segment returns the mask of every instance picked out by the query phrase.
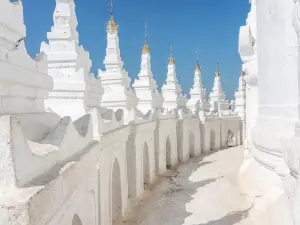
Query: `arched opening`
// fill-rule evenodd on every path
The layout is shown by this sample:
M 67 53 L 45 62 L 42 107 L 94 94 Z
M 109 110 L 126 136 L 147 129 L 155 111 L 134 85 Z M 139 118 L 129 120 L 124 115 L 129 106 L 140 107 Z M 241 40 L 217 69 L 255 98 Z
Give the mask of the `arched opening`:
M 210 131 L 210 150 L 213 151 L 215 150 L 215 145 L 216 139 L 215 141 L 216 137 L 215 132 L 213 129 Z
M 121 183 L 120 168 L 119 163 L 117 159 L 115 159 L 114 162 L 112 172 L 112 178 L 111 186 L 112 184 L 111 191 L 111 214 L 112 222 L 116 221 L 117 220 L 121 217 L 122 213 L 122 202 L 121 187 Z
M 193 133 L 194 132 L 190 132 L 189 137 L 189 151 L 190 157 L 194 157 L 195 155 L 195 137 Z
M 147 143 L 145 143 L 143 149 L 143 176 L 144 188 L 146 188 L 146 186 L 150 184 L 150 166 L 149 155 L 149 151 Z
M 82 225 L 81 221 L 78 215 L 75 214 L 72 221 L 72 225 Z
M 172 166 L 171 150 L 171 146 L 170 137 L 168 136 L 166 140 L 166 164 L 167 168 L 171 168 Z
M 227 139 L 226 143 L 227 147 L 234 147 L 238 144 L 236 144 L 236 140 L 234 132 L 233 132 L 229 129 L 227 133 Z

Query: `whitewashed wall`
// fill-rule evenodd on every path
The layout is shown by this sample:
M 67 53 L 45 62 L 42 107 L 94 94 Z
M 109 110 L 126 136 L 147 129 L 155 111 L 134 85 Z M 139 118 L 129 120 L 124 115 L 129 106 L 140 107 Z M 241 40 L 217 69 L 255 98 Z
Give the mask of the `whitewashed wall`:
M 297 32 L 299 35 L 299 10 L 299 1 L 261 1 L 251 0 L 251 10 L 248 16 L 247 25 L 241 28 L 240 37 L 240 52 L 244 63 L 243 67 L 246 73 L 247 91 L 247 131 L 249 151 L 241 168 L 240 182 L 244 192 L 250 197 L 260 195 L 265 204 L 259 208 L 254 206 L 254 210 L 259 210 L 255 219 L 259 222 L 259 217 L 268 212 L 270 225 L 284 224 L 288 225 L 295 224 L 300 224 L 299 215 L 298 180 L 299 162 L 299 137 L 298 133 L 299 119 L 299 41 L 297 44 Z
M 98 225 L 110 225 L 115 220 L 123 216 L 133 203 L 143 192 L 147 185 L 153 183 L 157 176 L 166 172 L 167 168 L 176 166 L 180 162 L 185 162 L 190 158 L 215 150 L 226 147 L 226 136 L 229 128 L 238 136 L 238 125 L 241 119 L 235 115 L 228 115 L 204 113 L 202 115 L 194 114 L 186 108 L 168 110 L 158 109 L 149 109 L 149 113 L 143 114 L 135 108 L 114 111 L 100 107 L 99 101 L 103 92 L 101 82 L 86 76 L 84 80 L 84 98 L 80 97 L 80 102 L 78 108 L 86 110 L 88 114 L 83 113 L 64 117 L 64 112 L 57 112 L 53 106 L 54 113 L 45 112 L 44 101 L 53 87 L 53 81 L 47 74 L 47 65 L 42 63 L 46 56 L 41 55 L 35 61 L 28 56 L 23 41 L 11 52 L 15 40 L 25 36 L 26 30 L 23 21 L 22 1 L 11 3 L 7 0 L 1 0 L 0 5 L 0 28 L 4 31 L 0 33 L 0 50 L 1 54 L 0 69 L 0 87 L 18 88 L 18 93 L 9 91 L 0 96 L 2 101 L 0 111 L 3 116 L 0 119 L 0 162 L 2 169 L 0 173 L 0 196 L 1 200 L 0 215 L 0 225 L 63 225 L 67 224 Z M 22 106 L 18 108 L 6 107 L 4 103 L 11 97 L 15 97 L 16 102 Z M 61 4 L 73 4 L 73 1 L 57 0 Z M 86 56 L 82 67 L 88 68 L 89 61 Z M 210 135 L 211 129 L 215 132 L 212 139 Z

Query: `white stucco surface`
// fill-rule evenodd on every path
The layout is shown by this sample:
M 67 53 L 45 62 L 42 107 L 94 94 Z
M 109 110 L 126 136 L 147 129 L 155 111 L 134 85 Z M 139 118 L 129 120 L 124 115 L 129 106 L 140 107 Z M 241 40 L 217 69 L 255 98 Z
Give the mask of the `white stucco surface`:
M 158 91 L 151 71 L 150 50 L 146 38 L 142 54 L 141 70 L 133 90 L 128 73 L 124 70 L 120 52 L 118 27 L 113 14 L 113 5 L 111 4 L 110 15 L 107 25 L 107 47 L 104 61 L 105 71 L 100 71 L 97 78 L 90 72 L 91 62 L 88 52 L 79 43 L 78 23 L 74 0 L 56 0 L 56 6 L 53 13 L 53 26 L 47 34 L 47 42 L 41 43 L 41 52 L 36 59 L 30 58 L 25 47 L 26 27 L 24 23 L 22 1 L 11 2 L 7 0 L 0 0 L 0 83 L 0 115 L 0 225 L 111 225 L 123 217 L 142 196 L 147 187 L 155 184 L 156 178 L 172 168 L 204 153 L 225 148 L 240 145 L 240 129 L 241 116 L 233 110 L 229 111 L 219 107 L 212 112 L 197 102 L 205 102 L 204 96 L 199 96 L 199 90 L 204 93 L 201 83 L 200 67 L 196 69 L 193 102 L 193 110 L 186 107 L 187 99 L 183 94 L 176 76 L 175 61 L 171 51 L 169 59 L 166 83 L 162 89 L 162 96 Z M 224 101 L 218 97 L 214 100 L 223 105 Z
M 237 176 L 238 170 L 243 160 L 243 147 L 237 147 L 215 152 L 210 155 L 189 160 L 187 164 L 181 165 L 176 169 L 168 171 L 158 179 L 156 187 L 150 187 L 144 195 L 140 203 L 138 203 L 135 209 L 130 212 L 122 224 L 131 225 L 151 225 L 155 224 L 168 225 L 231 225 L 236 224 L 253 225 L 250 218 L 252 206 L 252 201 L 247 199 L 240 191 L 237 184 Z M 269 223 L 259 223 L 263 225 Z M 232 162 L 229 165 L 228 161 Z

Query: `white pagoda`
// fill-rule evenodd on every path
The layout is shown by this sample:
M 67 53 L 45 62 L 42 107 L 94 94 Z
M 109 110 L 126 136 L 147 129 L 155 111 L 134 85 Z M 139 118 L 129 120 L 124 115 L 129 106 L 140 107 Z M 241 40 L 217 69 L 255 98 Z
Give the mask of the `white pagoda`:
M 171 109 L 180 108 L 185 108 L 187 103 L 187 99 L 182 95 L 182 89 L 179 83 L 178 82 L 176 75 L 176 71 L 175 60 L 172 53 L 172 46 L 170 46 L 170 55 L 168 63 L 168 71 L 167 75 L 166 84 L 164 84 L 161 90 L 162 90 L 162 95 L 164 99 L 163 106 L 165 108 L 171 110 Z
M 151 109 L 157 109 L 162 107 L 162 101 L 163 101 L 162 97 L 159 93 L 158 94 L 156 81 L 153 78 L 153 74 L 151 68 L 151 59 L 150 50 L 148 42 L 147 33 L 145 33 L 145 39 L 144 44 L 142 49 L 141 64 L 141 69 L 138 75 L 138 79 L 136 79 L 133 86 L 134 86 L 136 95 L 139 100 L 138 107 L 138 109 L 144 113 L 145 113 Z
M 194 71 L 194 81 L 193 88 L 190 89 L 190 99 L 187 104 L 188 108 L 190 108 L 191 109 L 193 113 L 197 113 L 201 109 L 205 111 L 208 111 L 210 106 L 209 107 L 209 103 L 206 100 L 206 90 L 203 86 L 202 79 L 201 66 L 200 68 L 199 62 L 198 55 L 197 58 L 196 65 Z
M 221 75 L 219 67 L 219 65 L 217 62 L 217 71 L 215 72 L 214 85 L 209 97 L 210 99 L 211 111 L 217 112 L 219 110 L 229 110 L 230 104 L 226 98 L 226 97 L 222 88 L 221 81 Z
M 99 87 L 101 87 L 101 82 L 96 80 L 90 72 L 91 62 L 88 51 L 87 53 L 82 46 L 79 46 L 79 36 L 77 30 L 77 24 L 78 26 L 74 0 L 56 0 L 56 6 L 53 15 L 53 20 L 54 24 L 51 29 L 47 34 L 48 44 L 42 41 L 40 51 L 47 55 L 48 71 L 49 75 L 53 78 L 54 88 L 49 94 L 49 98 L 45 100 L 45 106 L 47 111 L 57 113 L 60 117 L 71 116 L 74 121 L 88 112 L 84 105 L 84 99 L 86 87 L 85 81 L 89 79 L 94 79 Z M 99 101 L 103 90 L 99 90 Z
M 101 106 L 104 107 L 115 110 L 122 109 L 132 109 L 136 107 L 138 103 L 138 100 L 130 86 L 130 79 L 127 72 L 123 68 L 123 62 L 121 58 L 120 53 L 118 31 L 118 25 L 115 21 L 113 13 L 113 6 L 111 2 L 110 17 L 106 27 L 107 35 L 107 43 L 106 54 L 104 62 L 105 66 L 105 71 L 99 70 L 99 80 L 100 78 L 104 89 L 104 93 L 101 102 Z

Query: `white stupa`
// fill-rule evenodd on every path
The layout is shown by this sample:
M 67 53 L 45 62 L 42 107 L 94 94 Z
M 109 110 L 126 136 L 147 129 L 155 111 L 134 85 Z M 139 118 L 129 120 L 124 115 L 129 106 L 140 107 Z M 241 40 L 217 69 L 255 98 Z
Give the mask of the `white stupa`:
M 221 75 L 219 67 L 219 63 L 217 63 L 217 71 L 215 72 L 214 85 L 211 93 L 210 94 L 210 99 L 211 111 L 217 112 L 219 110 L 229 110 L 230 103 L 229 105 L 229 103 L 227 99 L 226 101 L 226 97 L 222 88 L 221 81 Z
M 170 55 L 168 63 L 168 71 L 167 75 L 166 84 L 164 84 L 161 90 L 162 90 L 162 95 L 164 99 L 163 106 L 165 108 L 171 110 L 171 109 L 180 108 L 184 108 L 186 107 L 187 99 L 183 96 L 182 95 L 182 89 L 178 82 L 176 75 L 176 71 L 175 60 L 173 56 L 172 50 L 172 46 L 170 46 Z
M 84 104 L 84 100 L 86 87 L 85 80 L 94 79 L 99 88 L 99 94 L 98 98 L 100 101 L 103 90 L 102 90 L 100 80 L 95 80 L 93 74 L 90 74 L 91 61 L 89 57 L 89 53 L 81 46 L 79 46 L 79 36 L 77 30 L 78 25 L 74 0 L 56 0 L 56 6 L 53 15 L 53 20 L 54 24 L 51 29 L 51 31 L 47 33 L 48 43 L 43 42 L 41 45 L 40 51 L 47 55 L 48 71 L 49 75 L 53 78 L 54 88 L 49 94 L 49 98 L 45 100 L 45 106 L 47 111 L 55 113 L 62 117 L 67 116 L 71 116 L 74 121 L 88 112 Z
M 138 75 L 138 79 L 136 79 L 133 86 L 134 86 L 136 95 L 139 100 L 138 107 L 138 109 L 144 113 L 145 113 L 151 109 L 157 109 L 162 107 L 162 97 L 159 93 L 158 94 L 156 81 L 153 78 L 153 74 L 151 68 L 151 59 L 150 50 L 148 42 L 147 33 L 145 33 L 145 39 L 144 44 L 142 49 L 141 64 L 141 69 Z
M 190 98 L 187 104 L 188 108 L 190 108 L 191 109 L 193 113 L 197 113 L 200 110 L 208 111 L 210 106 L 209 107 L 209 103 L 206 100 L 206 90 L 203 86 L 202 79 L 201 66 L 200 68 L 198 56 L 197 54 L 197 58 L 196 65 L 194 71 L 194 81 L 193 88 L 190 89 Z
M 118 26 L 114 19 L 113 10 L 113 6 L 111 2 L 110 17 L 106 27 L 107 35 L 107 43 L 106 54 L 104 62 L 105 66 L 105 71 L 99 70 L 99 78 L 102 82 L 104 90 L 104 94 L 101 101 L 101 106 L 115 110 L 122 109 L 132 109 L 136 107 L 138 103 L 138 100 L 130 86 L 130 79 L 127 72 L 123 68 L 123 62 L 121 58 L 120 53 L 118 31 Z

